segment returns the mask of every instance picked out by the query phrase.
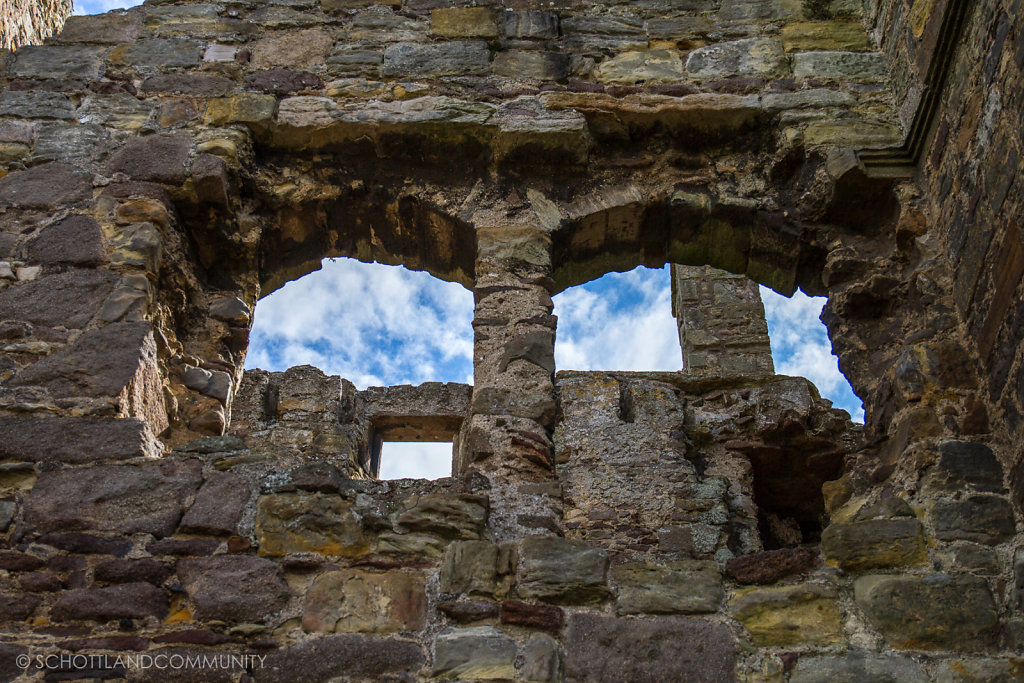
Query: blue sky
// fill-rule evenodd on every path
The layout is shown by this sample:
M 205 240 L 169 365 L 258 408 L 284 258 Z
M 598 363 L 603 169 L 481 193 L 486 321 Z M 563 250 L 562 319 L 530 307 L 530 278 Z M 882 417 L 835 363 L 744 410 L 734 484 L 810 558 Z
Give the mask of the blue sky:
M 460 285 L 439 280 L 426 273 L 347 259 L 325 260 L 322 269 L 288 284 L 258 302 L 246 367 L 279 370 L 307 363 L 350 379 L 359 387 L 433 381 L 472 383 L 472 294 Z M 564 291 L 554 297 L 558 326 L 555 353 L 558 369 L 603 370 L 681 370 L 682 361 L 675 321 L 671 314 L 669 269 L 638 268 L 626 273 L 610 273 L 595 281 Z M 862 421 L 861 404 L 839 371 L 823 324 L 818 320 L 825 298 L 811 298 L 799 292 L 791 300 L 761 287 L 777 373 L 811 378 L 823 396 Z M 446 476 L 450 471 L 451 445 L 387 444 L 382 457 L 381 478 Z
M 73 0 L 73 14 L 79 15 L 104 13 L 111 10 L 116 9 L 132 7 L 142 3 L 129 0 Z

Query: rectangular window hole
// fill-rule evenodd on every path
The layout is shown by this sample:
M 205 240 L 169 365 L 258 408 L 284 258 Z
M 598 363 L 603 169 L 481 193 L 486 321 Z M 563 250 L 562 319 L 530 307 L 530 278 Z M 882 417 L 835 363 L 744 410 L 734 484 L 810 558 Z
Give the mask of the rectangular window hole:
M 395 441 L 381 441 L 378 476 L 379 480 L 410 479 L 427 479 L 432 480 L 452 476 L 453 442 Z

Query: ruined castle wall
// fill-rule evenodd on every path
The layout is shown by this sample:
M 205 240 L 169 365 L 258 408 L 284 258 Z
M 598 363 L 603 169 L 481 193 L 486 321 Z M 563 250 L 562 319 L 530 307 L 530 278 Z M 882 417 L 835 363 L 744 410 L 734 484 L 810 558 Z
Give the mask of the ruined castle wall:
M 932 205 L 961 197 L 929 185 L 953 166 L 924 166 L 917 183 L 869 177 L 855 149 L 896 145 L 903 137 L 900 101 L 915 85 L 887 37 L 874 44 L 864 26 L 901 25 L 857 4 L 726 0 L 700 5 L 658 2 L 452 7 L 422 1 L 298 0 L 284 4 L 162 3 L 96 17 L 71 18 L 58 38 L 3 56 L 0 97 L 0 596 L 4 677 L 42 678 L 44 671 L 6 664 L 21 653 L 266 653 L 267 663 L 246 673 L 257 680 L 329 679 L 706 680 L 953 680 L 1015 676 L 1024 643 L 1015 483 L 1005 473 L 1015 443 L 993 389 L 969 321 L 990 299 L 957 304 L 966 272 Z M 856 427 L 803 380 L 762 374 L 556 373 L 552 294 L 612 270 L 667 263 L 718 268 L 777 289 L 829 296 L 824 317 L 844 371 L 866 403 L 867 425 Z M 242 372 L 255 300 L 331 256 L 402 263 L 474 289 L 474 385 L 367 388 L 303 367 L 282 373 Z M 434 482 L 375 482 L 376 443 L 388 433 L 452 438 L 455 477 Z M 975 79 L 941 109 L 944 117 L 991 96 Z M 934 147 L 956 164 L 992 159 L 962 140 Z M 999 74 L 1019 84 L 1001 29 Z M 166 671 L 125 671 L 123 678 L 166 680 Z M 183 680 L 210 680 L 214 672 L 185 671 Z M 971 234 L 990 224 L 964 215 Z
M 1022 207 L 1022 144 L 1018 124 L 1024 112 L 1019 84 L 1024 66 L 1024 30 L 1021 25 L 1019 2 L 958 3 L 952 2 L 913 3 L 879 2 L 873 10 L 874 33 L 894 67 L 895 82 L 906 84 L 904 121 L 909 124 L 913 109 L 919 103 L 930 73 L 944 58 L 949 60 L 947 88 L 936 93 L 937 108 L 920 161 L 917 178 L 928 223 L 941 241 L 955 271 L 951 287 L 964 334 L 985 380 L 982 393 L 991 408 L 992 417 L 1014 435 L 1021 434 L 1024 399 L 1020 348 L 1024 333 L 1020 324 L 1024 295 L 1021 289 L 1024 267 L 1019 226 Z M 941 29 L 946 14 L 963 15 L 950 41 L 944 42 Z M 1020 447 L 1010 447 L 1013 462 L 1021 462 Z
M 13 50 L 23 45 L 42 43 L 45 38 L 59 32 L 72 10 L 72 0 L 7 0 L 0 9 L 0 49 Z

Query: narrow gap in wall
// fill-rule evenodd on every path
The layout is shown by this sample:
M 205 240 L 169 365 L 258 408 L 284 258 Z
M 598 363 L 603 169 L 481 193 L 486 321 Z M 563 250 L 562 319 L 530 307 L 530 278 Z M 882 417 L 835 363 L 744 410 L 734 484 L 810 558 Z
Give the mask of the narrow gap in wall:
M 672 314 L 669 267 L 657 269 L 638 267 L 625 273 L 612 272 L 590 282 L 567 289 L 554 297 L 554 312 L 558 319 L 555 352 L 556 367 L 561 370 L 676 371 L 682 368 L 682 357 L 675 319 Z
M 361 390 L 369 386 L 417 385 L 427 381 L 472 383 L 473 313 L 473 294 L 459 284 L 442 281 L 427 273 L 346 258 L 324 259 L 322 268 L 289 283 L 260 300 L 256 306 L 245 367 L 276 371 L 303 364 L 313 365 L 329 375 L 338 375 L 351 381 Z
M 810 297 L 799 290 L 789 299 L 763 286 L 759 288 L 765 309 L 776 374 L 802 376 L 814 383 L 822 397 L 832 401 L 834 407 L 846 410 L 855 422 L 864 423 L 863 402 L 857 397 L 845 376 L 840 371 L 837 357 L 832 354 L 832 346 L 825 326 L 820 319 L 821 311 L 827 300 L 825 297 Z
M 427 479 L 432 480 L 452 476 L 453 446 L 452 442 L 403 442 L 385 441 L 381 443 L 380 462 L 378 477 L 381 480 L 410 479 Z

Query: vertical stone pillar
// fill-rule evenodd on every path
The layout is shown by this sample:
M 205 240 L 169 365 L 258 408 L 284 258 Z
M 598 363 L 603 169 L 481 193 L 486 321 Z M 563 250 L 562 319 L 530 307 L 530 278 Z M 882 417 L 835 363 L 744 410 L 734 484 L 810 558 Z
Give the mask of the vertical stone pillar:
M 673 313 L 677 321 L 683 357 L 683 370 L 688 375 L 710 377 L 740 375 L 773 374 L 774 370 L 764 309 L 757 284 L 742 275 L 736 275 L 708 266 L 684 266 L 672 264 L 672 287 Z
M 470 417 L 463 431 L 456 468 L 462 476 L 482 475 L 490 482 L 491 510 L 490 525 L 497 541 L 515 540 L 530 534 L 560 531 L 561 513 L 557 484 L 553 482 L 553 445 L 551 437 L 556 411 L 554 379 L 555 318 L 552 314 L 550 239 L 541 231 L 528 227 L 480 228 L 476 269 L 474 333 L 474 385 Z

